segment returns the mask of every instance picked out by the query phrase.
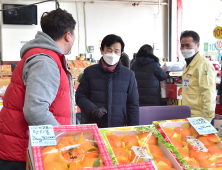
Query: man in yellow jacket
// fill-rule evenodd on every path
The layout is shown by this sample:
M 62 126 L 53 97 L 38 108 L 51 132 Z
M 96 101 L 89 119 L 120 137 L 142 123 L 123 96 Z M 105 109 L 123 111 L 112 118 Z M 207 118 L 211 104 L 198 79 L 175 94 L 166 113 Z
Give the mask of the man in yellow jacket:
M 199 40 L 200 40 L 199 36 L 196 32 L 192 31 L 184 31 L 181 35 L 180 39 L 181 47 L 180 47 L 182 55 L 183 55 L 187 63 L 183 71 L 183 84 L 182 101 L 183 105 L 187 105 L 191 107 L 191 117 L 202 117 L 211 122 L 214 117 L 215 113 L 216 99 L 216 73 L 214 68 L 212 64 L 206 59 L 200 55 L 199 50 Z

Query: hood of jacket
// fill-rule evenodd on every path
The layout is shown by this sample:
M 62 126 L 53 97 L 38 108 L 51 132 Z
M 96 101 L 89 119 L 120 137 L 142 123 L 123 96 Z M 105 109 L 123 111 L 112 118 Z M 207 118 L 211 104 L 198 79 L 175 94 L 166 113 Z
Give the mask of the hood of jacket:
M 33 48 L 41 48 L 51 50 L 58 53 L 63 54 L 63 51 L 61 49 L 51 37 L 46 34 L 42 32 L 38 31 L 35 37 L 36 38 L 26 43 L 22 48 L 20 52 L 20 57 L 22 58 L 25 53 L 29 50 Z
M 159 59 L 155 56 L 153 54 L 149 54 L 139 53 L 138 52 L 136 60 L 138 65 L 141 66 L 149 64 L 155 62 L 159 63 Z

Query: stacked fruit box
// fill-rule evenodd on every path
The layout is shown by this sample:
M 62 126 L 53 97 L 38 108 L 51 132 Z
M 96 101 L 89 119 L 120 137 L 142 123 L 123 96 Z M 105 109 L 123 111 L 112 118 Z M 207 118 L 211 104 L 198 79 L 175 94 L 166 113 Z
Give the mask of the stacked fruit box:
M 125 127 L 113 128 L 99 129 L 108 151 L 113 161 L 114 165 L 118 165 L 131 163 L 146 162 L 152 162 L 153 166 L 154 167 L 159 170 L 175 170 L 172 164 L 175 164 L 176 162 L 174 158 L 169 159 L 165 156 L 169 154 L 166 148 L 162 147 L 159 147 L 160 143 L 159 144 L 160 139 L 164 140 L 160 133 L 158 131 L 153 124 L 149 126 L 145 126 Z
M 198 169 L 202 168 L 209 169 L 213 168 L 214 169 L 222 168 L 222 144 L 218 135 L 214 134 L 200 135 L 189 122 L 185 119 L 176 120 L 156 121 L 153 122 L 165 140 L 161 142 L 172 154 L 177 161 L 180 166 L 176 169 Z

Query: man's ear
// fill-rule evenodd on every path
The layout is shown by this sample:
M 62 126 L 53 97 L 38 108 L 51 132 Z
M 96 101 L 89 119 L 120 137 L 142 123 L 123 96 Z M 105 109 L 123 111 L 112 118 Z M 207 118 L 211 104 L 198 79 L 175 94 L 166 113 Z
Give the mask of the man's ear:
M 70 42 L 71 41 L 71 37 L 69 36 L 71 36 L 69 31 L 64 34 L 64 38 L 66 42 Z
M 197 43 L 197 47 L 199 48 L 200 44 L 201 43 Z
M 103 52 L 101 46 L 100 49 L 101 55 L 103 55 Z

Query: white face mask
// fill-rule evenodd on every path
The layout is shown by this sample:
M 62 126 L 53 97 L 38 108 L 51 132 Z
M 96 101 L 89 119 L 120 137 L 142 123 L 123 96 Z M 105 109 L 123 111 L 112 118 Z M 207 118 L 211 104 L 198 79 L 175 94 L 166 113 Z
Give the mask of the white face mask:
M 74 39 L 72 38 L 72 34 L 70 32 L 71 36 L 71 37 L 73 41 L 73 45 L 72 46 L 70 42 L 68 42 L 71 47 L 70 51 L 65 55 L 70 55 L 71 54 L 74 43 Z
M 118 61 L 119 63 L 120 56 L 116 55 L 114 52 L 112 53 L 105 54 L 104 52 L 103 58 L 105 62 L 109 65 L 115 65 Z
M 186 57 L 186 59 L 191 57 L 195 54 L 195 50 L 193 49 L 183 49 L 185 50 L 181 50 L 181 52 L 184 57 L 185 59 Z

